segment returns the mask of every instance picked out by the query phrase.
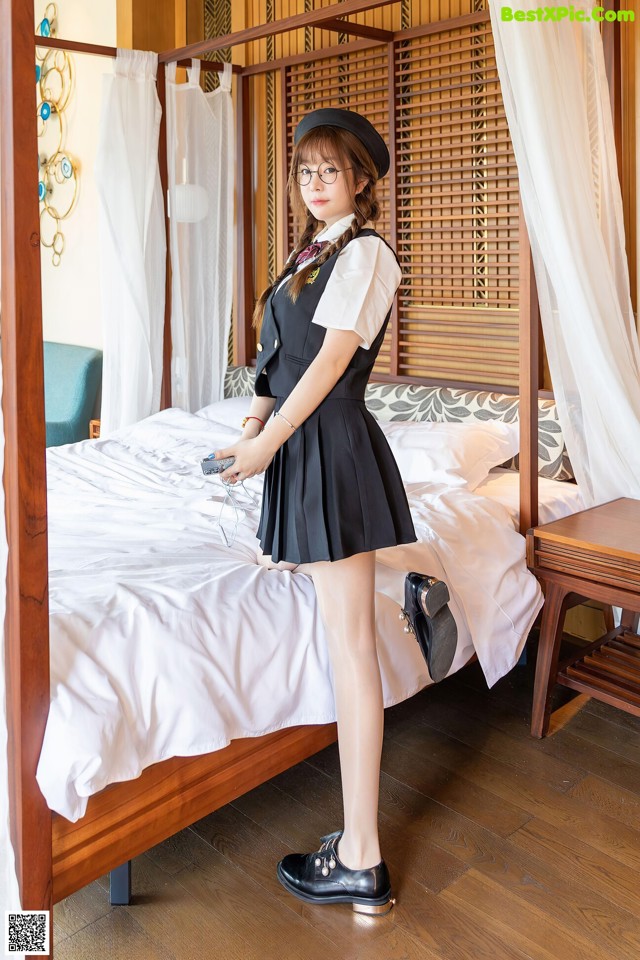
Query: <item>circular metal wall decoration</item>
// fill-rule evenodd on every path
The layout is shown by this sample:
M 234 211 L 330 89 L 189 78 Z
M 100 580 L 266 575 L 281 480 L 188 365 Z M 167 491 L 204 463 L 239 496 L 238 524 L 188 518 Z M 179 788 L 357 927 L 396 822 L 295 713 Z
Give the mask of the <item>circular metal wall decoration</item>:
M 65 148 L 66 132 L 65 113 L 73 91 L 74 81 L 73 62 L 68 52 L 45 47 L 36 47 L 35 77 L 37 88 L 37 104 L 36 113 L 39 147 L 38 195 L 41 207 L 40 214 L 41 243 L 52 252 L 52 262 L 54 266 L 59 266 L 64 248 L 64 236 L 61 230 L 61 222 L 69 217 L 76 205 L 79 191 L 78 162 Z M 36 31 L 41 37 L 55 37 L 57 28 L 57 5 L 49 2 Z

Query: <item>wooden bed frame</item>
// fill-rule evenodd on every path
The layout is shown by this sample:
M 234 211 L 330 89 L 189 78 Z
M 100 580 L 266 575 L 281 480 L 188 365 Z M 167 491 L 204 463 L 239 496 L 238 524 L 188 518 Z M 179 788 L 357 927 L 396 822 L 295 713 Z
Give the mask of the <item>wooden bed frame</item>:
M 90 799 L 86 815 L 74 824 L 48 810 L 35 778 L 49 706 L 47 522 L 39 216 L 35 182 L 36 130 L 32 113 L 34 47 L 47 44 L 68 50 L 115 57 L 116 49 L 33 36 L 33 9 L 21 0 L 0 0 L 0 106 L 2 190 L 2 359 L 4 375 L 5 472 L 4 476 L 9 554 L 7 585 L 6 644 L 11 828 L 23 909 L 44 909 L 217 808 L 336 740 L 335 724 L 292 728 L 259 738 L 233 741 L 226 749 L 195 758 L 176 758 L 153 765 L 134 781 L 112 785 Z M 520 511 L 522 532 L 537 522 L 537 422 L 539 326 L 537 296 L 524 216 L 520 216 Z M 247 363 L 252 353 L 251 308 L 251 199 L 249 189 L 248 76 L 263 67 L 233 68 L 238 81 L 236 104 L 238 136 L 238 307 L 235 332 L 239 363 Z M 160 54 L 158 93 L 164 99 L 164 65 L 172 60 L 186 66 L 191 57 L 310 25 L 357 34 L 356 48 L 381 32 L 341 19 L 394 1 L 345 0 L 345 2 Z M 170 404 L 170 285 L 167 273 L 163 406 Z M 167 180 L 164 126 L 161 132 L 160 160 L 165 196 Z M 403 34 L 385 34 L 390 50 Z M 469 21 L 468 16 L 446 21 L 452 27 Z M 203 69 L 221 69 L 221 65 L 203 61 Z M 264 69 L 278 68 L 272 61 Z

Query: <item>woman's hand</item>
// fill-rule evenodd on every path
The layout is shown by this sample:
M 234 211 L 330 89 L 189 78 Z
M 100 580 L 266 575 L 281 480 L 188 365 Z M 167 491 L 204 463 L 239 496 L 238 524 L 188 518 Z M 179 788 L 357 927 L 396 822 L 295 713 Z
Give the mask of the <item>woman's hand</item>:
M 216 451 L 216 461 L 233 455 L 236 459 L 234 463 L 219 475 L 225 482 L 235 483 L 248 479 L 266 470 L 274 455 L 273 448 L 259 435 L 253 438 L 239 440 L 231 446 Z

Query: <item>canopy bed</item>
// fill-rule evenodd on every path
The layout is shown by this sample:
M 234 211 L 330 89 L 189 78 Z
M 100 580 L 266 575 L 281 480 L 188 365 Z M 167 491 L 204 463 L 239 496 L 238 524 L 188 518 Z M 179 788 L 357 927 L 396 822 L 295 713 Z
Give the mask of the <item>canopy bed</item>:
M 6 629 L 9 745 L 12 834 L 23 909 L 49 909 L 52 904 L 182 828 L 335 740 L 335 724 L 316 721 L 277 729 L 258 737 L 228 737 L 229 744 L 210 753 L 145 762 L 139 777 L 110 785 L 92 796 L 76 823 L 50 811 L 35 777 L 50 709 L 48 541 L 38 212 L 28 157 L 35 154 L 35 130 L 30 112 L 21 106 L 31 98 L 34 45 L 32 14 L 22 3 L 5 1 L 0 53 L 2 74 L 3 264 L 3 338 L 6 508 L 9 549 Z M 393 399 L 406 404 L 418 420 L 425 390 L 433 390 L 436 404 L 457 402 L 458 413 L 448 419 L 460 419 L 460 409 L 497 404 L 489 419 L 513 419 L 517 403 L 520 427 L 519 494 L 511 487 L 508 506 L 523 533 L 538 520 L 538 421 L 555 421 L 553 400 L 539 396 L 539 332 L 536 290 L 524 217 L 519 218 L 519 399 L 508 389 L 499 394 L 500 385 L 445 379 L 435 381 L 398 372 L 397 316 L 389 355 L 397 361 L 370 386 L 370 398 L 391 421 Z M 303 59 L 297 56 L 243 68 L 235 67 L 237 136 L 237 287 L 235 335 L 237 366 L 227 375 L 227 397 L 249 393 L 255 344 L 250 322 L 253 299 L 251 174 L 252 170 L 249 116 L 251 77 L 263 71 L 286 71 Z M 157 88 L 163 100 L 165 64 L 190 65 L 190 58 L 288 30 L 315 25 L 356 34 L 358 38 L 339 51 L 354 57 L 376 46 L 392 64 L 401 43 L 442 29 L 438 24 L 387 34 L 341 19 L 394 1 L 346 0 L 342 3 L 161 54 Z M 135 442 L 150 448 L 160 426 L 184 431 L 195 437 L 191 451 L 201 450 L 206 419 L 166 409 L 149 420 Z M 395 72 L 389 70 L 385 98 L 392 160 L 390 190 L 397 175 Z M 169 296 L 168 285 L 164 335 L 163 408 L 171 407 Z M 52 39 L 51 46 L 112 57 L 116 50 Z M 111 442 L 120 457 L 130 438 L 120 436 L 77 457 L 99 458 Z M 488 22 L 487 12 L 447 21 L 447 26 Z M 553 428 L 560 444 L 553 456 L 560 475 L 565 464 L 560 429 Z M 387 227 L 393 244 L 399 226 L 391 203 Z M 160 166 L 166 196 L 167 168 L 161 133 Z M 64 454 L 50 461 L 52 473 L 65 471 Z M 86 480 L 76 460 L 78 492 Z M 203 60 L 201 69 L 220 70 L 222 65 Z M 283 124 L 284 158 L 291 131 Z M 320 59 L 336 50 L 318 51 Z M 546 449 L 540 462 L 551 460 Z M 465 400 L 455 390 L 470 393 Z

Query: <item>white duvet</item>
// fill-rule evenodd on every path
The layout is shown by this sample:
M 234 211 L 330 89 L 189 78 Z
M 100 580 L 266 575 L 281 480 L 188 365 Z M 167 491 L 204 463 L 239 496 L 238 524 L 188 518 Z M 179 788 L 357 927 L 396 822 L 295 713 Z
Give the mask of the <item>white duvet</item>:
M 87 798 L 112 782 L 136 778 L 146 766 L 169 757 L 201 754 L 226 746 L 233 738 L 261 735 L 291 725 L 325 723 L 335 719 L 330 668 L 312 580 L 306 575 L 265 569 L 256 561 L 259 507 L 246 500 L 233 546 L 224 545 L 216 521 L 225 492 L 219 478 L 204 478 L 198 463 L 203 456 L 234 441 L 239 431 L 172 408 L 101 441 L 90 441 L 48 450 L 51 643 L 51 707 L 36 778 L 50 807 L 72 821 L 85 814 Z M 376 614 L 385 706 L 406 699 L 430 682 L 418 645 L 399 619 L 405 572 L 415 570 L 443 578 L 449 586 L 460 638 L 452 673 L 476 652 L 490 686 L 513 667 L 543 599 L 538 584 L 525 567 L 523 538 L 516 533 L 506 507 L 465 489 L 413 483 L 406 489 L 420 542 L 377 551 Z M 259 499 L 263 478 L 254 478 L 245 485 Z M 225 509 L 226 529 L 231 532 L 234 511 Z

